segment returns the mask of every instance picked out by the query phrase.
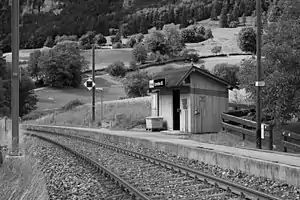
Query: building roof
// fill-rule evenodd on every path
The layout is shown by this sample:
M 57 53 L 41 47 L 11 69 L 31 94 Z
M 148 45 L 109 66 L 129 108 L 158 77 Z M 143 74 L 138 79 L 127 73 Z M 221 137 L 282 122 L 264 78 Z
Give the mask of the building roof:
M 155 75 L 153 79 L 165 79 L 166 81 L 166 87 L 175 87 L 180 86 L 180 85 L 192 72 L 196 72 L 201 74 L 215 81 L 225 85 L 231 89 L 237 87 L 231 85 L 226 81 L 224 79 L 217 77 L 219 76 L 214 75 L 207 71 L 198 67 L 194 66 L 187 66 L 177 69 L 160 72 Z

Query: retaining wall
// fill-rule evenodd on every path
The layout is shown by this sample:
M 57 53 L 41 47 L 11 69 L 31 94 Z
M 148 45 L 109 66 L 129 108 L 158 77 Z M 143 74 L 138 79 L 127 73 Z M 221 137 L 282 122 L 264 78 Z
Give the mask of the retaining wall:
M 46 131 L 71 134 L 91 137 L 103 141 L 108 140 L 114 143 L 123 143 L 161 150 L 182 157 L 198 160 L 205 163 L 213 165 L 217 165 L 222 168 L 229 169 L 240 170 L 246 173 L 269 178 L 275 180 L 280 180 L 292 185 L 300 186 L 300 167 L 287 165 L 261 160 L 251 158 L 243 156 L 239 156 L 227 153 L 215 151 L 215 150 L 192 147 L 185 145 L 180 145 L 170 142 L 164 142 L 156 140 L 144 139 L 132 137 L 128 137 L 105 133 L 102 133 L 97 130 L 88 130 L 84 128 L 66 127 L 39 125 L 27 125 L 23 124 L 22 129 L 29 129 Z

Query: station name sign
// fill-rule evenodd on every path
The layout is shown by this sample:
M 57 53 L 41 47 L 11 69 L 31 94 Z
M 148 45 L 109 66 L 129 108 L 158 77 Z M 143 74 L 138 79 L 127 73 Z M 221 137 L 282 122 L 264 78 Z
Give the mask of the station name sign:
M 150 80 L 149 83 L 149 88 L 155 88 L 165 86 L 165 79 L 157 79 L 155 80 Z

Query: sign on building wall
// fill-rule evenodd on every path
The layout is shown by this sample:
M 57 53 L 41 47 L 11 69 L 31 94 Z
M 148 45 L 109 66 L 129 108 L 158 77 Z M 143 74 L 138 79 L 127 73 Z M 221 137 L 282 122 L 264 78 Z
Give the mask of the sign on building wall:
M 165 79 L 157 79 L 155 80 L 150 80 L 149 83 L 149 88 L 155 88 L 165 86 Z

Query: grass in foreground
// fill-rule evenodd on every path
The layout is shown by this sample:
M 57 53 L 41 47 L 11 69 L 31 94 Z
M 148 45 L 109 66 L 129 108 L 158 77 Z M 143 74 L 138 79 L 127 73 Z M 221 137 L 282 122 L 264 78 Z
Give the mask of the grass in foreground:
M 24 158 L 18 159 L 6 159 L 4 163 L 0 168 L 0 189 L 1 199 L 25 200 L 29 199 L 48 200 L 49 198 L 44 178 L 42 174 L 38 168 L 38 164 L 37 160 L 33 159 L 32 156 L 34 152 L 32 145 L 29 138 L 24 138 L 24 141 L 22 143 L 21 148 L 25 150 L 25 154 Z

